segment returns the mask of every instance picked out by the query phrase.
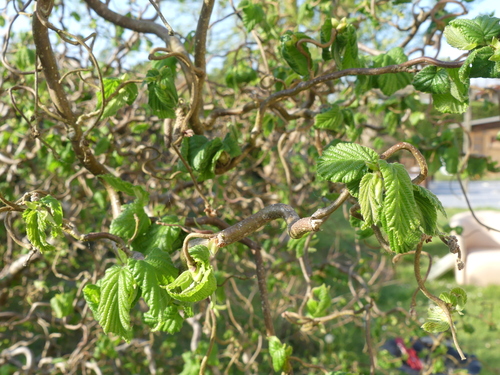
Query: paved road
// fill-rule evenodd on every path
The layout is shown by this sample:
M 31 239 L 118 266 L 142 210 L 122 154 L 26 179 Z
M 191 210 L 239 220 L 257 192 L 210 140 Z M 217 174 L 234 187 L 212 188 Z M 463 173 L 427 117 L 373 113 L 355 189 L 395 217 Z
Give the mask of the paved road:
M 500 209 L 500 181 L 473 181 L 467 183 L 466 188 L 468 192 L 468 198 L 473 208 L 489 208 Z M 429 189 L 438 196 L 445 208 L 467 208 L 467 204 L 457 181 L 432 181 L 430 184 Z

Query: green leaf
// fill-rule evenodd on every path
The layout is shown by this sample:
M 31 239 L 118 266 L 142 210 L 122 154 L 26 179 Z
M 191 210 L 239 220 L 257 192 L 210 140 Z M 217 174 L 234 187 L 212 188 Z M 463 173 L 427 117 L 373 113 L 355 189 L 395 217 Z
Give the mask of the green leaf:
M 360 183 L 359 200 L 362 215 L 364 219 L 364 222 L 360 229 L 364 230 L 369 228 L 373 225 L 376 224 L 380 221 L 379 216 L 382 209 L 383 197 L 384 183 L 380 175 L 375 173 L 368 173 L 363 176 Z
M 152 224 L 144 234 L 137 236 L 131 244 L 133 249 L 147 255 L 156 248 L 171 253 L 176 250 L 180 244 L 177 244 L 181 234 L 181 228 L 178 226 L 167 226 L 155 224 Z M 176 225 L 180 224 L 179 219 L 175 216 L 171 215 L 162 218 L 161 220 L 163 223 Z
M 436 209 L 432 203 L 428 200 L 426 196 L 422 195 L 419 190 L 414 190 L 414 196 L 416 204 L 416 212 L 418 216 L 419 221 L 424 233 L 431 236 L 437 234 L 438 231 L 436 226 L 437 224 L 437 213 Z
M 63 212 L 62 207 L 59 201 L 53 197 L 49 195 L 46 196 L 40 199 L 40 202 L 44 205 L 49 208 L 54 221 L 57 226 L 62 226 L 63 220 Z
M 458 148 L 454 146 L 445 146 L 447 147 L 442 147 L 438 149 L 440 155 L 444 163 L 446 170 L 449 174 L 455 174 L 458 172 L 459 156 L 460 152 Z
M 280 41 L 280 53 L 283 58 L 292 69 L 298 74 L 302 76 L 305 76 L 309 74 L 308 64 L 310 63 L 307 61 L 311 59 L 310 53 L 306 43 L 302 43 L 301 47 L 307 55 L 302 54 L 296 45 L 299 40 L 303 38 L 308 38 L 308 36 L 304 34 L 300 33 L 293 33 L 292 31 L 288 30 L 281 36 Z
M 446 69 L 450 78 L 450 92 L 442 94 L 433 94 L 434 107 L 439 111 L 443 113 L 462 113 L 467 110 L 469 103 L 469 79 L 461 79 L 459 75 L 459 69 Z
M 325 44 L 329 42 L 331 38 L 331 33 L 333 28 L 331 20 L 331 18 L 326 18 L 326 19 L 322 26 L 321 25 L 320 34 L 320 42 L 321 44 Z M 322 57 L 324 61 L 328 61 L 332 59 L 331 47 L 327 47 L 329 48 L 322 48 Z
M 411 234 L 418 228 L 419 222 L 416 211 L 417 208 L 413 192 L 412 182 L 404 166 L 398 163 L 389 164 L 384 160 L 380 160 L 379 163 L 384 182 L 386 193 L 384 198 L 382 215 L 385 217 L 382 221 L 384 231 L 387 233 L 392 250 L 398 253 L 402 252 L 403 248 L 402 246 Z
M 335 146 L 327 148 L 319 160 L 317 170 L 318 175 L 327 180 L 334 182 L 340 182 L 347 183 L 359 180 L 368 170 L 367 164 L 376 164 L 379 157 L 373 150 L 355 143 L 340 143 Z
M 423 92 L 437 94 L 444 94 L 450 91 L 450 81 L 448 73 L 445 69 L 430 65 L 425 67 L 419 72 L 415 76 L 413 81 L 413 85 L 415 89 Z
M 84 287 L 83 291 L 83 295 L 93 314 L 95 319 L 99 322 L 100 318 L 98 311 L 98 308 L 100 300 L 100 287 L 97 285 L 92 284 L 88 284 Z
M 338 105 L 333 105 L 331 109 L 327 111 L 320 113 L 315 116 L 314 122 L 314 126 L 319 129 L 325 129 L 334 131 L 339 132 L 342 130 L 342 126 L 344 121 L 344 117 L 343 113 Z
M 499 64 L 491 60 L 495 52 L 493 48 L 489 46 L 477 49 L 476 49 L 470 53 L 459 70 L 459 77 L 461 81 L 465 81 L 469 78 L 500 78 L 500 73 Z
M 74 293 L 59 293 L 50 299 L 50 304 L 56 318 L 61 319 L 69 315 L 73 312 L 73 306 L 72 306 L 74 299 Z
M 387 131 L 390 135 L 394 135 L 401 121 L 401 117 L 397 114 L 389 110 L 390 111 L 387 111 L 384 117 L 383 124 Z
M 150 323 L 155 321 L 157 325 L 152 325 L 153 330 L 157 330 L 159 326 L 163 321 L 162 317 L 165 310 L 170 303 L 171 298 L 165 289 L 160 287 L 160 285 L 166 285 L 174 281 L 178 273 L 170 259 L 169 255 L 159 250 L 154 250 L 147 256 L 145 260 L 128 259 L 128 267 L 132 273 L 135 281 L 140 288 L 142 297 L 150 309 L 145 315 Z
M 174 73 L 169 66 L 164 66 L 160 69 L 152 69 L 147 72 L 146 79 L 148 86 L 148 95 L 149 99 L 148 104 L 154 114 L 161 118 L 175 118 L 175 109 L 178 103 L 178 97 L 175 82 L 175 78 Z
M 307 302 L 307 309 L 309 314 L 314 318 L 324 316 L 331 305 L 331 298 L 329 294 L 330 286 L 326 287 L 324 283 L 319 287 L 313 288 L 312 293 L 312 297 Z
M 210 264 L 210 251 L 206 246 L 200 245 L 196 245 L 189 249 L 189 252 L 191 256 L 196 263 L 196 269 L 194 270 L 190 269 L 185 271 L 176 279 L 165 287 L 168 292 L 173 298 L 183 302 L 198 302 L 210 296 L 217 288 L 217 281 L 213 269 Z
M 118 94 L 108 101 L 102 115 L 103 118 L 114 116 L 117 112 L 120 109 L 126 105 L 131 105 L 137 97 L 138 93 L 138 89 L 136 83 L 130 83 L 119 89 Z M 104 96 L 106 101 L 109 98 L 124 81 L 124 80 L 117 78 L 103 78 Z M 97 97 L 97 108 L 102 107 L 102 95 L 98 94 Z
M 55 247 L 47 242 L 47 236 L 45 231 L 49 222 L 48 217 L 49 213 L 46 211 L 40 211 L 36 209 L 26 209 L 22 215 L 24 221 L 26 225 L 26 232 L 28 239 L 34 247 L 35 247 L 42 253 L 45 251 L 51 251 L 55 250 Z
M 135 299 L 137 291 L 136 285 L 132 274 L 128 268 L 115 265 L 106 270 L 104 277 L 101 282 L 100 299 L 98 309 L 99 322 L 105 333 L 113 333 L 120 336 L 125 340 L 129 342 L 132 337 L 132 331 L 130 323 L 130 310 Z
M 421 326 L 421 328 L 427 332 L 432 333 L 438 333 L 446 331 L 450 328 L 448 322 L 442 322 L 428 321 Z
M 436 195 L 429 190 L 419 185 L 413 184 L 414 194 L 417 194 L 425 198 L 427 202 L 429 202 L 434 208 L 438 210 L 447 218 L 447 214 L 441 202 Z
M 237 8 L 241 9 L 242 15 L 242 20 L 245 27 L 248 32 L 252 31 L 256 25 L 265 19 L 265 14 L 263 9 L 261 5 L 252 3 L 251 0 L 241 0 Z
M 118 177 L 116 177 L 110 174 L 106 174 L 104 175 L 99 175 L 99 178 L 103 179 L 109 184 L 116 190 L 124 193 L 132 197 L 136 197 L 137 201 L 145 205 L 149 202 L 149 193 L 141 186 L 137 186 L 127 181 L 125 181 Z
M 356 29 L 353 25 L 349 24 L 342 30 L 338 33 L 332 46 L 332 53 L 339 70 L 340 69 L 359 68 L 361 64 L 358 54 L 358 47 Z M 331 38 L 329 35 L 327 41 Z
M 277 372 L 282 371 L 286 372 L 290 366 L 288 362 L 291 355 L 294 349 L 286 344 L 282 344 L 278 337 L 274 336 L 268 337 L 269 343 L 269 353 L 271 356 L 274 370 Z
M 148 229 L 150 225 L 150 220 L 147 214 L 145 213 L 143 205 L 139 201 L 134 201 L 133 203 L 122 205 L 122 210 L 119 216 L 112 220 L 110 227 L 110 233 L 118 236 L 127 241 L 131 239 L 135 235 L 136 238 L 142 236 Z M 138 220 L 137 224 L 136 218 Z
M 179 332 L 183 325 L 184 319 L 179 312 L 179 306 L 168 306 L 162 313 L 159 321 L 153 320 L 148 316 L 148 313 L 145 314 L 145 320 L 147 324 L 154 327 L 152 330 L 153 332 L 157 331 L 161 331 L 166 332 L 172 334 Z
M 495 17 L 491 17 L 486 15 L 482 15 L 471 20 L 463 19 L 456 19 L 450 22 L 444 31 L 444 35 L 451 46 L 463 50 L 470 50 L 482 45 L 486 45 L 491 43 L 492 39 L 500 34 L 500 28 L 499 19 Z
M 385 74 L 378 76 L 372 78 L 372 84 L 374 88 L 380 88 L 385 95 L 389 96 L 408 85 L 412 82 L 412 76 L 410 73 L 400 72 L 401 73 L 389 74 Z M 409 60 L 401 47 L 395 47 L 387 52 L 386 54 L 382 54 L 374 58 L 374 67 L 383 67 L 397 64 L 401 64 Z
M 244 62 L 240 61 L 235 66 L 231 65 L 228 70 L 225 79 L 226 84 L 228 87 L 237 88 L 241 85 L 255 81 L 258 77 L 256 71 L 252 67 L 248 65 Z

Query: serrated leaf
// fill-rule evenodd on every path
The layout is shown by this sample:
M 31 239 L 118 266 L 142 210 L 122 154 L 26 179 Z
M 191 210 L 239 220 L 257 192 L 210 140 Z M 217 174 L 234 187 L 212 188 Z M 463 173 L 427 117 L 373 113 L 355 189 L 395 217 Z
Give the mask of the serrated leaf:
M 101 282 L 100 299 L 98 308 L 99 322 L 105 333 L 113 333 L 118 335 L 128 342 L 132 336 L 132 331 L 130 323 L 130 310 L 135 299 L 137 291 L 136 285 L 132 274 L 128 268 L 115 265 L 106 270 L 104 277 Z
M 489 44 L 492 41 L 493 37 L 500 35 L 500 28 L 499 19 L 495 17 L 491 17 L 486 15 L 482 15 L 471 20 L 463 19 L 456 19 L 450 22 L 444 31 L 444 35 L 451 46 L 463 50 L 471 50 L 478 46 Z
M 390 96 L 399 90 L 409 85 L 412 81 L 412 76 L 410 73 L 400 72 L 401 73 L 389 74 L 385 74 L 371 78 L 373 87 L 378 88 L 386 95 Z M 374 67 L 383 67 L 391 65 L 400 64 L 409 60 L 401 47 L 395 47 L 387 52 L 386 54 L 381 54 L 374 59 Z
M 183 302 L 198 302 L 210 296 L 217 288 L 217 281 L 212 267 L 210 264 L 210 251 L 206 246 L 200 245 L 196 245 L 189 249 L 189 253 L 197 265 L 195 270 L 191 269 L 185 271 L 176 279 L 165 287 L 168 292 L 173 298 Z
M 438 333 L 447 331 L 450 327 L 448 323 L 446 322 L 440 322 L 430 321 L 425 323 L 420 327 L 427 332 L 432 333 Z
M 410 178 L 404 166 L 398 163 L 389 164 L 384 160 L 380 160 L 379 163 L 384 182 L 386 192 L 383 203 L 383 209 L 382 214 L 385 218 L 382 222 L 385 232 L 389 235 L 390 243 L 392 250 L 398 253 L 402 251 L 402 246 L 410 235 L 413 232 L 418 228 L 419 222 L 416 213 L 416 203 L 414 197 L 412 183 Z
M 419 72 L 415 76 L 413 81 L 413 85 L 415 89 L 423 92 L 437 94 L 443 94 L 449 92 L 451 87 L 448 73 L 445 69 L 434 66 L 426 66 Z
M 174 282 L 165 287 L 167 291 L 173 298 L 182 302 L 197 302 L 205 299 L 211 295 L 217 288 L 217 282 L 212 268 L 208 268 L 205 272 L 201 274 L 202 278 L 198 281 L 193 278 L 192 272 L 188 270 L 183 272 Z
M 358 54 L 358 47 L 356 29 L 353 25 L 349 24 L 343 30 L 338 33 L 332 46 L 332 53 L 339 70 L 340 69 L 359 68 L 361 64 Z M 329 35 L 327 42 L 330 38 L 330 37 Z
M 45 251 L 51 251 L 55 250 L 55 247 L 47 242 L 46 238 L 47 238 L 45 231 L 47 229 L 48 221 L 47 216 L 50 214 L 46 211 L 40 211 L 37 209 L 27 209 L 23 212 L 22 217 L 26 224 L 26 232 L 28 239 L 34 247 L 35 247 L 42 253 Z
M 203 181 L 215 177 L 215 167 L 218 159 L 227 146 L 227 144 L 225 147 L 219 137 L 209 141 L 205 136 L 195 135 L 188 138 L 184 138 L 182 145 L 181 152 L 183 156 L 188 162 L 191 167 L 198 173 L 198 181 Z
M 425 196 L 421 194 L 419 190 L 414 190 L 414 196 L 416 204 L 416 212 L 418 216 L 419 221 L 424 233 L 431 236 L 437 234 L 437 213 L 436 208 L 429 199 Z
M 119 216 L 112 220 L 110 227 L 110 233 L 118 236 L 127 241 L 131 239 L 135 235 L 136 237 L 141 236 L 147 231 L 150 225 L 150 220 L 147 214 L 145 213 L 143 205 L 139 201 L 134 201 L 133 203 L 122 205 L 122 210 Z M 136 221 L 136 216 L 138 220 L 138 224 Z
M 281 371 L 285 371 L 288 366 L 288 357 L 292 354 L 293 348 L 285 344 L 282 344 L 280 340 L 275 336 L 271 336 L 268 338 L 269 342 L 269 353 L 271 356 L 272 361 L 274 370 L 277 372 Z
M 470 53 L 459 70 L 459 77 L 461 81 L 465 81 L 471 78 L 500 78 L 500 72 L 497 62 L 491 60 L 495 52 L 493 48 L 489 46 L 476 49 Z
M 168 306 L 162 313 L 160 318 L 158 321 L 149 315 L 149 312 L 145 313 L 145 322 L 152 327 L 152 332 L 161 331 L 166 332 L 172 334 L 179 332 L 183 325 L 184 319 L 179 313 L 179 306 Z
M 361 229 L 364 230 L 379 222 L 379 216 L 382 209 L 383 199 L 384 182 L 383 181 L 379 174 L 373 173 L 367 173 L 362 177 L 360 184 L 359 198 L 358 198 L 362 215 L 364 219 Z
M 419 185 L 413 184 L 414 193 L 423 196 L 432 206 L 438 210 L 447 218 L 447 214 L 441 202 L 437 196 L 429 190 Z
M 46 196 L 40 199 L 40 202 L 44 205 L 49 208 L 55 224 L 58 226 L 62 226 L 63 218 L 63 212 L 62 207 L 59 201 L 53 197 L 49 195 Z
M 141 291 L 141 294 L 150 309 L 147 313 L 150 321 L 156 320 L 157 324 L 162 323 L 162 315 L 172 299 L 165 289 L 160 287 L 160 285 L 165 285 L 174 281 L 178 273 L 177 269 L 173 265 L 168 255 L 158 250 L 150 253 L 145 260 L 128 259 L 128 267 L 132 273 L 134 279 Z M 153 325 L 153 330 L 158 327 Z
M 131 105 L 135 100 L 138 94 L 137 84 L 133 83 L 129 83 L 120 89 L 117 95 L 116 95 L 106 103 L 102 116 L 104 118 L 114 116 L 117 112 L 120 109 L 126 105 Z M 103 78 L 104 95 L 106 101 L 124 81 L 118 78 Z M 102 95 L 98 94 L 97 97 L 97 108 L 102 107 Z
M 311 59 L 310 53 L 306 43 L 301 44 L 301 47 L 307 55 L 302 54 L 296 45 L 299 40 L 307 36 L 301 33 L 294 33 L 288 29 L 285 34 L 281 36 L 280 41 L 280 53 L 282 57 L 293 70 L 298 74 L 302 76 L 305 76 L 309 74 L 308 63 L 309 65 L 308 58 Z
M 169 66 L 164 66 L 160 69 L 152 69 L 147 72 L 146 79 L 148 86 L 148 104 L 154 114 L 161 118 L 176 118 L 175 109 L 178 103 L 178 96 L 174 81 L 175 79 L 175 74 Z
M 443 113 L 462 113 L 466 111 L 469 104 L 469 79 L 460 79 L 459 68 L 455 69 L 446 69 L 450 78 L 450 92 L 442 94 L 432 94 L 435 109 Z
M 249 0 L 241 0 L 237 8 L 241 9 L 242 15 L 242 20 L 245 27 L 248 32 L 252 31 L 256 25 L 265 19 L 265 14 L 263 9 L 260 4 L 254 4 Z
M 331 298 L 329 294 L 330 288 L 325 286 L 323 283 L 320 287 L 313 288 L 312 293 L 312 297 L 307 302 L 307 310 L 309 314 L 313 317 L 319 317 L 324 316 L 331 305 Z
M 98 308 L 100 300 L 100 287 L 97 285 L 92 284 L 88 284 L 84 287 L 83 291 L 83 295 L 89 307 L 93 314 L 95 319 L 99 322 L 100 318 L 98 311 Z
M 176 250 L 177 250 L 178 240 L 181 234 L 181 228 L 178 226 L 167 226 L 155 224 L 152 224 L 144 234 L 137 236 L 131 244 L 133 249 L 147 255 L 156 248 L 171 253 Z M 176 225 L 180 224 L 179 220 L 176 216 L 170 215 L 161 219 L 162 222 Z
M 317 114 L 314 119 L 314 126 L 319 129 L 325 129 L 334 131 L 338 132 L 342 130 L 342 126 L 344 121 L 344 117 L 343 113 L 338 105 L 333 105 L 332 108 L 327 111 Z
M 318 160 L 317 172 L 319 176 L 330 181 L 347 183 L 359 180 L 368 170 L 367 164 L 372 163 L 376 163 L 379 157 L 377 153 L 366 147 L 353 143 L 340 143 L 335 146 L 329 147 Z
M 73 306 L 72 306 L 74 299 L 74 293 L 59 293 L 50 299 L 50 303 L 52 310 L 54 313 L 55 317 L 61 319 L 69 315 L 73 312 Z

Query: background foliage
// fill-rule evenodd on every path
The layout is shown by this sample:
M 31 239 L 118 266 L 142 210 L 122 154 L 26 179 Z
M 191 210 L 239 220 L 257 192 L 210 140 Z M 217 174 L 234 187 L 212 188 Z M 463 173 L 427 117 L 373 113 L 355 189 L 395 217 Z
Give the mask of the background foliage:
M 392 255 L 420 249 L 425 236 L 444 236 L 444 211 L 435 196 L 418 184 L 442 168 L 452 175 L 475 177 L 497 169 L 488 157 L 462 151 L 467 132 L 459 123 L 469 104 L 470 77 L 500 77 L 500 19 L 487 15 L 467 20 L 468 2 L 353 1 L 203 1 L 160 2 L 162 18 L 151 1 L 102 2 L 95 0 L 72 2 L 39 0 L 35 2 L 8 1 L 0 18 L 5 33 L 2 52 L 0 127 L 0 216 L 6 224 L 0 230 L 3 269 L 0 273 L 0 375 L 22 371 L 39 374 L 110 373 L 196 374 L 309 373 L 392 373 L 402 363 L 380 348 L 388 338 L 422 336 L 429 299 L 411 299 L 416 284 L 410 262 L 391 266 Z M 472 344 L 466 333 L 479 323 L 495 331 L 498 314 L 493 307 L 475 313 L 479 303 L 490 304 L 489 289 L 483 293 L 469 287 L 469 300 L 477 297 L 469 320 L 458 320 L 457 327 L 466 344 Z M 444 42 L 465 53 L 457 62 L 436 59 Z M 498 359 L 474 346 L 463 346 L 484 358 L 486 370 L 493 373 Z M 428 288 L 437 296 L 456 287 L 448 280 Z M 450 303 L 450 312 L 461 312 L 464 297 L 458 296 Z M 434 241 L 427 251 L 440 254 L 450 250 Z M 420 166 L 420 174 L 412 181 L 404 167 Z M 439 372 L 443 365 L 438 352 L 429 367 Z

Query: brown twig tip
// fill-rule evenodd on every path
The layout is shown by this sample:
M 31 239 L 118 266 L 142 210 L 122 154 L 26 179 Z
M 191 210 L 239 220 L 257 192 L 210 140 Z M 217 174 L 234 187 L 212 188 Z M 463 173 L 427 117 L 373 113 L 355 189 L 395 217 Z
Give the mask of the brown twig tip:
M 420 169 L 420 174 L 411 181 L 415 184 L 419 184 L 427 178 L 428 172 L 428 168 L 427 163 L 424 157 L 418 149 L 413 145 L 409 143 L 405 142 L 400 142 L 389 148 L 389 149 L 379 156 L 383 160 L 387 159 L 397 152 L 401 150 L 406 150 L 412 153 L 413 156 L 416 160 Z

